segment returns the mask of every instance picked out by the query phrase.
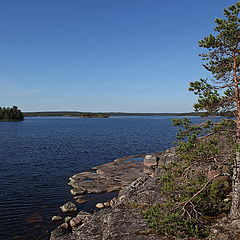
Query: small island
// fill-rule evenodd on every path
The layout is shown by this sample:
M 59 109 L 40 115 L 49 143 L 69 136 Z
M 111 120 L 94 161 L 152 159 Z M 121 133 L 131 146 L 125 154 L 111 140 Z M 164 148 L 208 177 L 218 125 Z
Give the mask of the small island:
M 13 106 L 12 108 L 8 107 L 7 108 L 3 107 L 2 109 L 0 106 L 0 121 L 20 121 L 24 120 L 24 117 L 21 111 L 22 110 L 19 110 L 17 106 Z

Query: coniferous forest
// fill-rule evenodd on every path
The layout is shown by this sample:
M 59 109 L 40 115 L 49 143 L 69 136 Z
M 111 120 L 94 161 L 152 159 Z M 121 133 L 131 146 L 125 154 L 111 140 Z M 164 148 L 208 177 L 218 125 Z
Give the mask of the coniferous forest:
M 23 120 L 24 118 L 23 114 L 22 114 L 21 110 L 19 110 L 17 106 L 13 106 L 12 108 L 6 107 L 8 108 L 3 107 L 2 109 L 0 106 L 0 121 L 14 121 Z

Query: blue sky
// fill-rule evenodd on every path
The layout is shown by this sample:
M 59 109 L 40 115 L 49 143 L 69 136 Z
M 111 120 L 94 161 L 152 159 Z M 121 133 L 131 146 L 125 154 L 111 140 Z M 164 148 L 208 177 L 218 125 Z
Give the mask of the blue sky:
M 102 112 L 182 112 L 193 111 L 192 105 L 196 100 L 192 93 L 187 91 L 189 82 L 209 75 L 202 67 L 201 59 L 198 55 L 202 51 L 198 46 L 198 40 L 213 32 L 214 18 L 223 16 L 223 8 L 235 3 L 231 0 L 203 0 L 199 1 L 191 0 L 174 0 L 170 1 L 162 0 L 29 0 L 1 0 L 0 8 L 0 106 L 7 106 L 17 105 L 22 111 L 34 111 L 67 110 Z

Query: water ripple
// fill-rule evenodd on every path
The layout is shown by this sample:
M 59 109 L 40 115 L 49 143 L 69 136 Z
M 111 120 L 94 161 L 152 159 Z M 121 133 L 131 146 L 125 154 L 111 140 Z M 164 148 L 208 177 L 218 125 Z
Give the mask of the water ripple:
M 154 152 L 163 150 L 171 146 L 177 129 L 172 127 L 170 117 L 132 117 L 130 118 L 88 119 L 60 118 L 26 118 L 26 120 L 15 124 L 9 123 L 0 123 L 0 131 L 1 133 L 0 144 L 0 230 L 2 239 L 6 240 L 19 239 L 29 240 L 42 239 L 48 239 L 50 230 L 57 226 L 51 222 L 51 216 L 61 214 L 59 206 L 69 200 L 73 201 L 73 197 L 69 193 L 70 188 L 67 184 L 69 177 L 76 173 L 87 170 L 94 166 L 102 164 L 123 156 Z M 98 201 L 98 196 L 89 196 L 92 200 L 84 205 L 79 206 L 79 210 L 93 210 L 94 206 L 94 201 Z

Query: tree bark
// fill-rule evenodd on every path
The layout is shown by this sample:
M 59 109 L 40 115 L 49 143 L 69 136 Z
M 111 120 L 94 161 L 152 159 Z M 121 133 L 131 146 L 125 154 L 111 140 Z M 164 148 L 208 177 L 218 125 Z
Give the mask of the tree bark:
M 233 56 L 234 64 L 233 69 L 235 88 L 235 94 L 237 109 L 237 126 L 236 145 L 237 143 L 236 150 L 236 155 L 234 160 L 233 169 L 232 189 L 233 193 L 232 194 L 232 203 L 230 213 L 231 218 L 235 219 L 239 217 L 240 215 L 239 203 L 240 199 L 240 189 L 239 174 L 240 170 L 239 166 L 240 160 L 240 154 L 239 150 L 240 146 L 240 109 L 239 92 L 237 74 L 237 70 L 236 57 L 235 52 L 233 52 Z
M 237 150 L 236 155 L 236 157 L 234 162 L 233 171 L 232 188 L 233 193 L 232 194 L 232 202 L 230 214 L 231 218 L 235 219 L 239 217 L 239 199 L 240 195 L 239 186 L 239 153 Z

